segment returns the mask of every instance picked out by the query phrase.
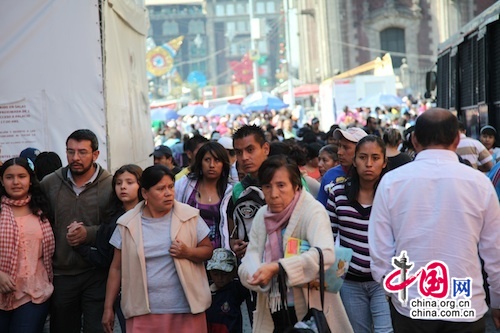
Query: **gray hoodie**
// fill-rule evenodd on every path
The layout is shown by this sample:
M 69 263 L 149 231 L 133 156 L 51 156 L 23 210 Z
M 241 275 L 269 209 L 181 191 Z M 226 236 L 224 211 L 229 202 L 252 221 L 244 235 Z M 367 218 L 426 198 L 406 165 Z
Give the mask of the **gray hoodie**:
M 45 177 L 41 182 L 41 186 L 50 203 L 53 220 L 53 228 L 56 244 L 55 253 L 53 259 L 54 275 L 74 275 L 82 273 L 94 268 L 94 266 L 82 258 L 68 243 L 66 239 L 67 230 L 67 226 L 76 220 L 84 223 L 87 233 L 87 244 L 91 245 L 95 242 L 96 234 L 99 225 L 105 221 L 107 217 L 105 212 L 113 189 L 111 183 L 113 178 L 107 171 L 100 167 L 97 178 L 82 191 L 80 195 L 76 195 L 72 188 L 72 185 L 67 176 L 68 167 L 66 166 Z

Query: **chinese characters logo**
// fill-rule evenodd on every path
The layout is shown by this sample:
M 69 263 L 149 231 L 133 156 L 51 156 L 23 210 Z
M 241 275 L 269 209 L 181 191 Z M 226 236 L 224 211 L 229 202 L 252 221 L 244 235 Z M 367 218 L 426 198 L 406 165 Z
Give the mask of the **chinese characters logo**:
M 406 251 L 402 251 L 400 257 L 394 257 L 392 265 L 395 269 L 384 278 L 384 286 L 387 292 L 394 293 L 399 292 L 398 298 L 403 306 L 407 306 L 407 290 L 418 281 L 418 292 L 422 297 L 427 298 L 443 299 L 448 297 L 451 284 L 453 286 L 452 291 L 452 298 L 462 295 L 470 299 L 471 278 L 467 278 L 461 279 L 453 278 L 450 283 L 449 271 L 448 266 L 444 262 L 437 260 L 429 262 L 426 266 L 422 267 L 414 274 L 410 274 L 415 263 L 410 262 L 408 257 Z

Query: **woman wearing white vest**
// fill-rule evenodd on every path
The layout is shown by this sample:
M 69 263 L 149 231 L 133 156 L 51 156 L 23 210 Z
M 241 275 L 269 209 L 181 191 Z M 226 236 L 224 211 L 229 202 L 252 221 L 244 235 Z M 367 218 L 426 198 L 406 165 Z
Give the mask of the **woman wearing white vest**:
M 105 332 L 112 332 L 114 318 L 113 304 L 120 287 L 122 288 L 121 306 L 126 320 L 126 329 L 128 333 L 139 332 L 208 332 L 204 311 L 210 306 L 211 298 L 208 281 L 203 262 L 211 257 L 213 248 L 208 237 L 209 229 L 201 218 L 197 209 L 175 201 L 174 175 L 167 167 L 156 165 L 144 169 L 141 184 L 141 189 L 144 200 L 133 209 L 122 216 L 117 222 L 118 226 L 109 242 L 116 248 L 108 279 L 103 324 Z

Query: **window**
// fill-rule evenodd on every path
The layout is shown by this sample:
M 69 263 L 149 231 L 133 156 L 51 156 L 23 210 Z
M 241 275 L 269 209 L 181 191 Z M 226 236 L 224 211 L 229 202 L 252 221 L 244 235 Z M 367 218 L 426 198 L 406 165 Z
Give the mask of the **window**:
M 405 33 L 404 29 L 398 28 L 388 28 L 380 32 L 380 41 L 381 49 L 385 51 L 391 52 L 406 53 L 405 40 Z M 399 55 L 395 55 L 391 54 L 392 62 L 394 68 L 399 68 L 402 63 L 402 59 L 406 56 Z
M 248 42 L 247 42 L 246 38 L 234 38 L 234 39 L 230 45 L 230 56 L 242 56 L 246 53 L 248 52 L 249 48 Z
M 236 31 L 241 33 L 245 33 L 249 31 L 248 30 L 247 26 L 248 22 L 244 21 L 238 21 Z
M 274 1 L 268 1 L 266 4 L 266 10 L 268 14 L 271 14 L 276 12 L 275 3 Z
M 224 16 L 225 14 L 224 5 L 220 4 L 217 4 L 215 8 L 215 12 L 216 16 Z
M 189 55 L 191 58 L 195 58 L 204 57 L 207 55 L 207 49 L 206 36 L 200 36 L 200 35 L 195 38 L 199 39 L 199 43 L 197 43 L 193 40 L 188 41 L 189 45 Z
M 179 33 L 179 28 L 177 23 L 173 21 L 166 21 L 163 23 L 162 30 L 162 34 L 167 36 L 174 35 L 178 35 Z
M 194 63 L 190 65 L 190 72 L 195 71 L 199 71 L 203 73 L 206 73 L 206 67 L 207 69 L 206 63 L 207 62 L 204 61 L 200 62 Z
M 228 3 L 226 6 L 226 13 L 228 16 L 236 14 L 235 13 L 235 7 L 233 3 Z
M 203 34 L 205 33 L 205 29 L 203 20 L 190 20 L 188 24 L 188 33 L 191 34 Z
M 265 3 L 263 2 L 257 2 L 256 4 L 256 8 L 255 13 L 260 14 L 265 14 Z
M 238 3 L 236 5 L 236 14 L 246 14 L 247 12 L 247 8 L 248 4 Z
M 226 22 L 226 30 L 227 34 L 229 32 L 235 32 L 236 30 L 236 22 Z

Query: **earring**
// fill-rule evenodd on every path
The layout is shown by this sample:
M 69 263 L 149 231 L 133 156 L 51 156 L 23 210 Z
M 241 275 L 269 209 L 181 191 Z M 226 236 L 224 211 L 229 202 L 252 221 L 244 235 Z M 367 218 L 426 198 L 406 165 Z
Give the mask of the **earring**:
M 147 198 L 145 201 L 145 206 L 149 205 L 148 204 Z

